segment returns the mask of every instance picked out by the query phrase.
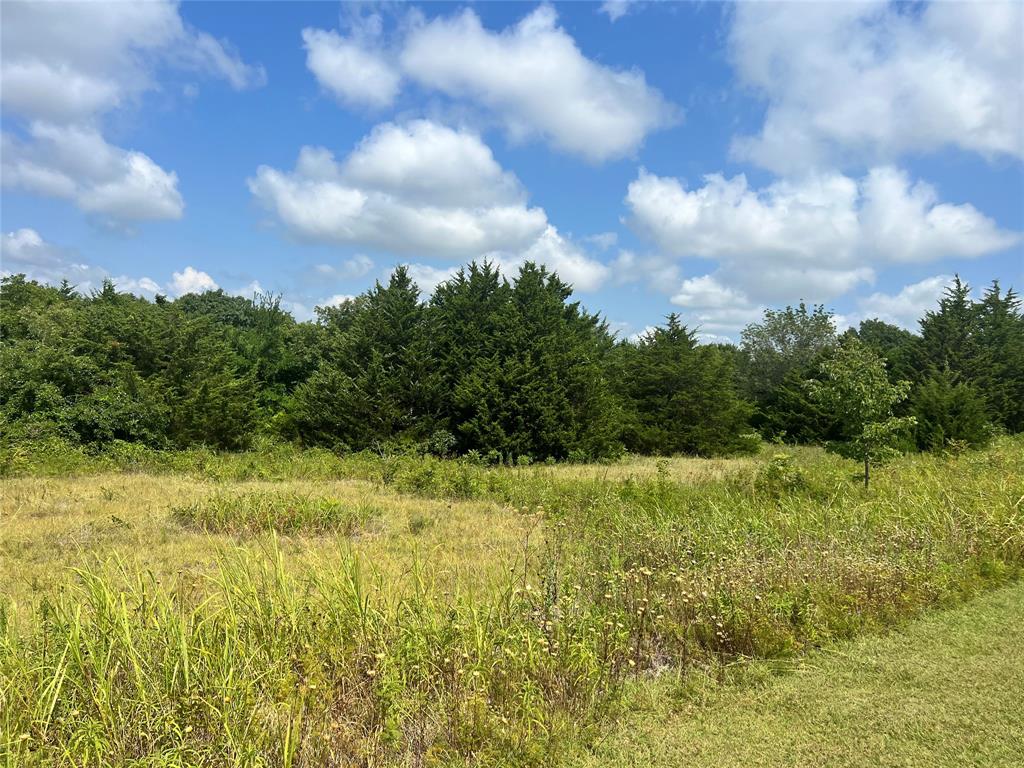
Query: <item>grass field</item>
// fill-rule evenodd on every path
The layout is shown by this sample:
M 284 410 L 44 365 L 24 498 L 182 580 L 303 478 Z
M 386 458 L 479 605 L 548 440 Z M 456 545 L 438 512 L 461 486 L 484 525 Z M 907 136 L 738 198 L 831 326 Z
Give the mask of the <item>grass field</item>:
M 254 454 L 161 453 L 119 449 L 100 456 L 54 453 L 5 455 L 0 539 L 0 753 L 9 765 L 537 765 L 581 758 L 627 765 L 626 754 L 672 765 L 677 756 L 746 754 L 728 743 L 732 720 L 751 745 L 766 730 L 793 730 L 793 747 L 775 743 L 777 760 L 815 764 L 821 711 L 842 715 L 844 743 L 866 758 L 887 746 L 885 731 L 856 704 L 883 694 L 886 667 L 841 667 L 844 640 L 889 629 L 929 608 L 949 606 L 1017 578 L 1024 560 L 1024 442 L 1005 439 L 984 453 L 909 456 L 878 472 L 871 490 L 862 489 L 852 463 L 808 449 L 739 460 L 635 459 L 609 465 L 501 468 L 412 456 L 345 456 L 278 448 Z M 968 641 L 926 651 L 933 673 L 906 684 L 938 689 L 944 653 L 960 658 Z M 751 684 L 769 665 L 792 664 L 810 653 L 817 671 Z M 1000 697 L 969 707 L 980 723 L 1000 725 Z M 934 718 L 961 729 L 955 709 L 934 709 Z M 895 652 L 877 651 L 879 662 L 907 669 Z M 702 680 L 736 678 L 740 667 L 747 672 L 710 693 Z M 1001 608 L 969 625 L 994 627 Z M 770 713 L 752 705 L 776 697 Z M 1020 656 L 1006 658 L 1008 681 Z M 852 652 L 871 655 L 870 638 Z M 887 688 L 894 707 L 907 697 Z M 644 723 L 617 733 L 614 723 Z M 926 736 L 907 759 L 924 754 Z
M 1006 766 L 1024 766 L 1024 584 L 1017 583 L 954 609 L 937 612 L 889 634 L 871 636 L 824 650 L 789 666 L 755 661 L 733 676 L 733 684 L 723 684 L 708 676 L 694 675 L 681 684 L 662 680 L 635 693 L 640 712 L 627 716 L 594 749 L 565 762 L 573 768 L 711 766 L 865 767 L 872 766 Z

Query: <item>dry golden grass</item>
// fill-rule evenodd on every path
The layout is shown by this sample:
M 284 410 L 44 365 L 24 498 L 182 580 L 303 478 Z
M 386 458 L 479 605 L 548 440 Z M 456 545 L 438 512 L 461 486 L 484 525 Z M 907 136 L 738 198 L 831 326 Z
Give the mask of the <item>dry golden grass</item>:
M 713 458 L 680 457 L 660 458 L 641 456 L 630 456 L 616 462 L 605 464 L 572 464 L 540 465 L 510 469 L 511 472 L 532 475 L 547 475 L 555 479 L 574 480 L 579 479 L 621 481 L 629 479 L 647 479 L 658 476 L 660 470 L 669 479 L 675 482 L 690 483 L 721 480 L 728 476 L 745 472 L 758 463 L 759 459 L 755 457 Z
M 17 602 L 28 601 L 69 580 L 68 570 L 117 556 L 133 571 L 151 570 L 160 579 L 184 576 L 209 568 L 227 547 L 266 548 L 269 536 L 245 538 L 188 529 L 174 520 L 171 509 L 223 492 L 283 494 L 294 493 L 328 497 L 347 504 L 370 504 L 381 513 L 353 536 L 338 534 L 279 537 L 292 567 L 330 567 L 350 551 L 358 556 L 364 571 L 378 590 L 403 591 L 415 573 L 441 591 L 482 590 L 497 582 L 522 555 L 528 540 L 536 542 L 539 520 L 487 502 L 451 502 L 410 497 L 380 490 L 367 483 L 352 480 L 215 483 L 181 476 L 113 474 L 70 478 L 19 478 L 0 481 L 0 581 L 6 594 Z

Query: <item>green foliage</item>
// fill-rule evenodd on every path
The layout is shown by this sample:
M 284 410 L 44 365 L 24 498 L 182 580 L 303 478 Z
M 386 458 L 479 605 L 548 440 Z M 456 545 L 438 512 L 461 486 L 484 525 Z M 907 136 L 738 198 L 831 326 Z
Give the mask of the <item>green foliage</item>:
M 744 436 L 752 408 L 737 393 L 734 357 L 728 350 L 709 346 L 698 346 L 695 334 L 681 324 L 676 314 L 667 317 L 667 326 L 650 331 L 636 343 L 619 346 L 616 382 L 629 408 L 624 436 L 627 448 L 634 452 L 648 454 L 684 454 L 718 455 L 749 452 L 753 446 Z
M 789 305 L 783 310 L 767 309 L 761 322 L 748 325 L 741 333 L 741 347 L 744 363 L 744 378 L 748 393 L 757 403 L 761 403 L 782 384 L 788 375 L 811 370 L 837 343 L 832 314 L 819 305 L 810 309 L 802 302 L 795 308 Z
M 913 393 L 911 408 L 916 421 L 915 436 L 917 447 L 922 450 L 941 450 L 952 444 L 964 444 L 975 448 L 984 446 L 991 440 L 992 432 L 986 411 L 985 402 L 973 385 L 958 381 L 955 375 L 947 370 L 931 376 L 919 385 Z
M 284 534 L 291 534 L 339 532 L 350 536 L 379 514 L 374 508 L 364 505 L 349 507 L 334 499 L 294 493 L 282 494 L 255 491 L 241 494 L 221 494 L 173 509 L 171 514 L 183 525 L 208 532 L 223 532 L 237 534 L 254 534 L 273 531 Z
M 457 436 L 460 451 L 493 452 L 511 461 L 521 456 L 564 459 L 571 455 L 592 458 L 614 455 L 618 452 L 619 409 L 607 378 L 606 361 L 613 344 L 604 322 L 569 300 L 572 289 L 544 268 L 528 263 L 522 267 L 513 285 L 502 279 L 491 264 L 472 265 L 436 290 L 428 311 L 432 353 L 440 373 L 436 382 L 439 422 Z
M 865 470 L 865 486 L 869 481 L 870 463 L 884 463 L 898 454 L 895 445 L 900 435 L 915 424 L 914 417 L 896 417 L 892 415 L 893 407 L 905 399 L 910 391 L 910 382 L 890 383 L 883 360 L 856 338 L 849 336 L 821 366 L 823 381 L 814 383 L 812 388 L 813 396 L 836 414 L 844 430 L 844 440 L 830 446 L 843 455 L 863 461 Z
M 572 288 L 542 267 L 526 263 L 514 279 L 505 279 L 492 264 L 471 264 L 438 287 L 426 303 L 404 267 L 366 293 L 336 307 L 318 308 L 315 322 L 296 322 L 273 295 L 231 296 L 220 290 L 152 302 L 118 291 L 110 281 L 87 297 L 69 285 L 46 287 L 12 275 L 0 286 L 0 421 L 3 444 L 28 446 L 62 441 L 94 451 L 128 442 L 158 449 L 200 446 L 238 451 L 266 438 L 337 450 L 424 451 L 440 456 L 472 455 L 487 463 L 608 460 L 622 451 L 719 455 L 755 450 L 749 427 L 772 441 L 795 443 L 849 442 L 840 413 L 810 394 L 814 377 L 837 344 L 831 315 L 819 306 L 773 310 L 743 331 L 741 349 L 725 344 L 703 345 L 675 318 L 636 343 L 616 343 L 604 320 L 572 301 Z M 854 338 L 886 360 L 889 383 L 912 382 L 912 397 L 893 405 L 893 417 L 908 417 L 914 407 L 924 408 L 918 446 L 948 440 L 977 442 L 978 401 L 995 429 L 1014 433 L 1024 429 L 1024 316 L 1018 296 L 993 284 L 980 300 L 972 299 L 968 286 L 958 280 L 922 322 L 920 337 L 878 320 L 866 320 L 843 337 Z M 947 371 L 957 382 L 948 394 L 929 383 Z
M 877 319 L 862 320 L 856 332 L 852 329 L 846 332 L 855 336 L 876 354 L 887 361 L 887 371 L 892 382 L 904 380 L 913 381 L 918 378 L 917 361 L 919 337 L 904 329 Z

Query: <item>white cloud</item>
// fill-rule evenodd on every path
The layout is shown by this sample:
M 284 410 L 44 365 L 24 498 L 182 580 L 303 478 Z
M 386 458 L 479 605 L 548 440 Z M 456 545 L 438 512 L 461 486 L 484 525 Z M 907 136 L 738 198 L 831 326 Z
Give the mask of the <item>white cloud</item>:
M 314 310 L 302 302 L 286 300 L 282 300 L 280 305 L 282 309 L 291 313 L 297 321 L 301 322 L 313 320 L 316 316 Z
M 37 231 L 31 228 L 23 228 L 15 231 L 4 233 L 0 239 L 0 275 L 25 274 L 28 279 L 57 286 L 65 279 L 83 293 L 99 289 L 106 278 L 112 280 L 119 290 L 152 297 L 161 290 L 159 284 L 148 277 L 135 278 L 124 276 L 113 277 L 104 269 L 75 260 L 73 253 L 46 241 Z
M 591 243 L 601 250 L 607 250 L 617 244 L 618 240 L 617 232 L 609 231 L 587 236 L 584 240 L 589 243 Z
M 525 195 L 514 175 L 502 171 L 478 136 L 420 120 L 401 127 L 391 124 L 379 125 L 342 163 L 335 160 L 333 154 L 324 148 L 303 147 L 294 172 L 284 172 L 262 165 L 249 181 L 250 191 L 296 235 L 307 240 L 363 245 L 393 252 L 465 257 L 493 251 L 524 248 L 537 239 L 547 226 L 544 211 L 524 205 Z
M 3 138 L 2 176 L 4 185 L 22 188 L 38 194 L 72 200 L 84 211 L 105 215 L 118 220 L 175 219 L 182 217 L 184 204 L 177 187 L 177 174 L 164 170 L 143 153 L 124 150 L 107 143 L 93 128 L 34 122 L 29 127 L 30 142 L 21 142 L 6 134 Z
M 777 181 L 759 190 L 750 188 L 744 175 L 728 179 L 716 173 L 705 177 L 703 186 L 690 191 L 678 179 L 655 176 L 643 170 L 629 187 L 626 201 L 632 213 L 630 224 L 642 235 L 652 240 L 667 255 L 718 260 L 721 276 L 759 301 L 832 298 L 874 279 L 874 265 L 929 262 L 947 258 L 975 257 L 1002 250 L 1020 241 L 1020 233 L 1006 232 L 971 206 L 939 203 L 933 189 L 924 183 L 912 184 L 905 172 L 881 166 L 859 181 L 836 173 L 811 175 L 800 181 Z
M 419 263 L 407 264 L 408 271 L 410 276 L 421 292 L 421 297 L 429 297 L 439 285 L 454 277 L 458 270 L 457 266 L 443 268 Z
M 690 328 L 700 331 L 699 336 L 706 341 L 719 341 L 736 336 L 743 327 L 760 319 L 764 309 L 763 305 L 752 302 L 744 292 L 725 284 L 713 275 L 704 275 L 684 280 L 672 298 L 672 303 L 684 309 L 684 320 Z
M 175 295 L 180 296 L 191 293 L 199 293 L 217 290 L 219 286 L 210 275 L 191 266 L 186 266 L 182 272 L 174 272 L 170 286 Z
M 525 263 L 530 262 L 547 267 L 549 271 L 557 274 L 561 280 L 572 285 L 575 290 L 581 292 L 592 292 L 598 290 L 611 275 L 611 269 L 606 265 L 589 257 L 571 240 L 561 235 L 553 225 L 548 225 L 544 232 L 528 247 L 519 251 L 493 251 L 479 255 L 478 260 L 492 263 L 507 279 L 514 280 L 519 270 Z M 440 268 L 422 264 L 409 264 L 409 271 L 414 280 L 426 295 L 432 294 L 436 286 L 454 276 L 458 270 L 458 266 Z
M 417 120 L 402 126 L 386 123 L 375 127 L 346 159 L 342 173 L 347 181 L 360 188 L 369 188 L 423 204 L 463 207 L 520 204 L 526 194 L 514 174 L 503 170 L 495 159 L 489 147 L 474 133 L 464 130 L 456 130 L 428 120 Z
M 630 11 L 630 7 L 633 3 L 633 0 L 605 0 L 599 8 L 599 12 L 603 13 L 608 16 L 610 21 L 614 22 L 626 15 Z
M 498 32 L 487 30 L 472 10 L 414 26 L 408 34 L 400 60 L 405 73 L 422 86 L 480 103 L 497 115 L 512 138 L 520 141 L 538 135 L 557 147 L 596 162 L 631 154 L 650 132 L 676 122 L 679 112 L 648 84 L 640 70 L 615 70 L 585 57 L 571 36 L 558 25 L 555 9 L 542 5 L 511 28 Z
M 246 285 L 240 287 L 230 292 L 234 295 L 246 298 L 251 298 L 255 295 L 262 294 L 266 292 L 261 283 L 257 280 L 253 280 Z M 204 273 L 196 273 L 209 279 L 214 286 L 213 290 L 216 290 L 216 285 L 209 276 Z M 201 288 L 198 290 L 186 290 L 185 293 L 192 292 L 201 292 L 207 288 Z M 192 268 L 187 266 L 186 272 Z
M 324 88 L 349 105 L 381 108 L 391 105 L 399 92 L 401 84 L 401 73 L 377 47 L 376 41 L 362 36 L 342 37 L 335 32 L 308 28 L 301 32 L 307 54 L 307 66 Z
M 591 292 L 598 290 L 611 274 L 611 269 L 606 265 L 589 257 L 575 243 L 561 235 L 553 225 L 549 225 L 538 239 L 527 248 L 519 253 L 495 252 L 485 254 L 484 258 L 494 263 L 510 278 L 515 276 L 521 266 L 528 261 L 546 266 L 549 270 L 557 273 L 560 279 L 572 285 L 576 291 Z
M 381 19 L 375 15 L 354 22 L 346 37 L 329 30 L 307 29 L 303 31 L 308 67 L 322 87 L 348 105 L 381 108 L 394 103 L 404 78 L 463 103 L 479 104 L 502 124 L 508 134 L 517 142 L 538 136 L 558 148 L 597 162 L 634 153 L 649 132 L 677 123 L 682 113 L 647 83 L 641 71 L 617 69 L 600 64 L 582 54 L 571 35 L 558 25 L 556 10 L 547 5 L 537 8 L 513 26 L 499 32 L 486 29 L 475 12 L 468 9 L 454 15 L 426 21 L 418 10 L 407 13 L 392 46 L 383 41 Z
M 609 274 L 608 267 L 592 258 L 549 223 L 543 209 L 527 206 L 525 192 L 515 175 L 502 169 L 480 137 L 421 119 L 402 126 L 389 123 L 378 126 L 341 162 L 324 148 L 303 147 L 292 173 L 261 166 L 248 184 L 253 195 L 300 239 L 374 248 L 397 254 L 412 254 L 437 258 L 488 259 L 514 270 L 527 259 L 544 264 L 583 291 L 595 290 Z M 360 262 L 341 269 L 322 264 L 316 271 L 340 277 L 352 276 L 373 266 L 365 255 Z
M 153 87 L 152 70 L 157 61 L 166 60 L 175 65 L 195 69 L 225 79 L 236 89 L 258 86 L 266 79 L 262 68 L 246 65 L 227 45 L 186 25 L 179 15 L 177 3 L 166 0 L 141 3 L 101 2 L 81 3 L 5 3 L 2 39 L 2 99 L 5 106 L 28 118 L 64 122 L 87 120 Z
M 995 223 L 969 204 L 955 205 L 940 203 L 935 189 L 923 182 L 912 183 L 906 173 L 889 167 L 872 169 L 862 183 L 864 204 L 861 214 L 861 225 L 870 250 L 881 257 L 902 262 L 928 262 L 945 256 L 978 257 L 1005 249 L 1020 241 L 1021 234 L 999 229 Z
M 622 249 L 611 266 L 617 284 L 624 285 L 641 282 L 646 282 L 651 289 L 662 292 L 671 291 L 671 287 L 680 280 L 680 270 L 678 265 L 673 259 L 660 255 L 649 255 L 641 256 L 630 250 Z
M 860 319 L 870 319 L 875 318 L 916 331 L 919 319 L 923 317 L 926 311 L 934 309 L 946 288 L 953 283 L 953 277 L 949 275 L 936 275 L 906 286 L 896 294 L 874 293 L 858 301 Z
M 354 279 L 362 277 L 370 273 L 375 265 L 371 258 L 363 254 L 357 254 L 352 258 L 345 261 L 339 266 L 324 264 L 316 265 L 315 270 L 318 274 L 331 278 Z
M 768 102 L 761 134 L 741 138 L 733 144 L 736 155 L 781 173 L 833 167 L 834 163 L 889 162 L 906 153 L 928 152 L 951 146 L 988 156 L 1024 156 L 1024 4 L 1013 2 L 935 2 L 918 7 L 872 2 L 834 3 L 745 3 L 735 7 L 729 47 L 740 83 L 758 90 Z
M 117 277 L 111 278 L 119 291 L 131 293 L 141 296 L 145 296 L 150 299 L 161 291 L 160 285 L 150 278 L 146 277 L 136 278 L 122 275 Z
M 353 295 L 347 294 L 336 294 L 318 303 L 318 306 L 329 307 L 335 307 L 352 300 L 357 297 Z
M 0 50 L 0 98 L 6 111 L 27 121 L 24 138 L 8 132 L 3 133 L 3 182 L 37 194 L 68 199 L 86 211 L 115 221 L 180 218 L 183 207 L 176 176 L 142 152 L 114 147 L 104 139 L 99 129 L 101 115 L 135 101 L 144 92 L 155 87 L 153 69 L 161 62 L 218 76 L 237 89 L 260 85 L 266 78 L 261 68 L 246 65 L 228 45 L 185 25 L 173 1 L 138 3 L 5 3 Z
M 672 298 L 672 303 L 683 307 L 717 309 L 727 308 L 745 305 L 747 301 L 746 297 L 736 290 L 718 283 L 710 274 L 699 277 L 686 279 Z

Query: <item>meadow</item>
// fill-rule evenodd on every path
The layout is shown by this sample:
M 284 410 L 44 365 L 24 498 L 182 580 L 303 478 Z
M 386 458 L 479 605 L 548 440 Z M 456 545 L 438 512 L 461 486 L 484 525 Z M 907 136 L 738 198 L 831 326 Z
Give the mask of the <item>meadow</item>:
M 876 471 L 868 490 L 858 481 L 858 464 L 813 448 L 765 447 L 755 456 L 734 459 L 628 458 L 604 464 L 498 466 L 412 454 L 336 453 L 270 445 L 242 454 L 201 449 L 163 452 L 117 443 L 101 453 L 52 444 L 10 449 L 0 458 L 0 752 L 7 765 L 269 766 L 378 765 L 548 765 L 566 762 L 617 765 L 636 752 L 616 729 L 667 707 L 687 724 L 687 706 L 710 681 L 741 700 L 754 670 L 775 669 L 879 635 L 931 609 L 948 608 L 1018 578 L 1024 561 L 1024 439 L 1003 437 L 986 450 L 907 455 Z

